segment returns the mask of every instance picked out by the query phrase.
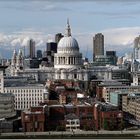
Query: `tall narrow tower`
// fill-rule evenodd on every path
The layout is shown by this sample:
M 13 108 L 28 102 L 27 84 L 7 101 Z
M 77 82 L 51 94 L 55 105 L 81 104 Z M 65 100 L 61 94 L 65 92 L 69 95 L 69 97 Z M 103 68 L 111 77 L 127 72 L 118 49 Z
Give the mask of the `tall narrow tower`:
M 15 51 L 14 49 L 13 54 L 11 61 L 11 66 L 15 68 L 16 66 L 17 54 L 16 49 Z
M 95 58 L 95 57 L 99 55 L 104 55 L 104 35 L 101 33 L 99 33 L 94 36 L 96 37 L 93 37 L 93 62 Z
M 13 52 L 13 55 L 11 61 L 11 67 L 10 72 L 11 70 L 11 75 L 14 76 L 15 74 L 17 61 L 17 53 L 15 49 Z
M 35 58 L 35 41 L 32 39 L 30 39 L 29 42 L 29 58 Z
M 22 51 L 20 49 L 19 52 L 17 56 L 17 63 L 16 64 L 17 70 L 19 70 L 23 69 L 23 58 Z

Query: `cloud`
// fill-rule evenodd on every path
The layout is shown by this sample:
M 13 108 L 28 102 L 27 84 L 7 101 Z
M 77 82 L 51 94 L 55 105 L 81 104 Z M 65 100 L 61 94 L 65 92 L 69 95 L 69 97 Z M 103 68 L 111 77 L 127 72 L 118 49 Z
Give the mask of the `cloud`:
M 29 37 L 25 37 L 22 42 L 21 45 L 22 46 L 27 46 L 28 43 L 30 39 Z
M 11 50 L 17 48 L 17 49 L 23 47 L 23 46 L 27 46 L 29 40 L 31 39 L 35 40 L 36 44 L 36 47 L 41 48 L 44 46 L 45 46 L 45 45 L 48 40 L 49 38 L 50 40 L 51 35 L 48 35 L 42 32 L 33 31 L 27 30 L 24 31 L 16 32 L 10 34 L 6 34 L 2 33 L 0 35 L 0 48 L 5 48 L 3 49 Z M 8 47 L 5 47 L 6 46 Z
M 135 37 L 139 35 L 140 34 L 139 30 L 140 32 L 140 27 L 125 27 L 123 28 L 116 28 L 108 29 L 101 31 L 105 36 L 105 43 L 108 44 L 114 45 L 118 45 L 123 44 L 121 45 L 132 44 L 133 42 Z
M 112 50 L 116 51 L 118 55 L 123 55 L 127 52 L 132 52 L 133 50 L 133 42 L 135 38 L 136 37 L 140 35 L 140 27 L 125 27 L 121 28 L 114 28 L 103 30 L 102 30 L 98 32 L 97 33 L 102 33 L 104 35 L 105 43 L 105 50 Z M 83 56 L 87 56 L 91 58 L 89 59 L 92 59 L 93 49 L 93 37 L 97 34 L 95 33 L 88 32 L 90 33 L 83 33 L 75 35 L 75 36 L 78 41 L 80 48 L 80 49 L 83 53 Z
M 17 39 L 13 39 L 11 42 L 11 45 L 14 46 L 20 46 L 21 44 L 21 39 L 19 38 L 15 38 Z

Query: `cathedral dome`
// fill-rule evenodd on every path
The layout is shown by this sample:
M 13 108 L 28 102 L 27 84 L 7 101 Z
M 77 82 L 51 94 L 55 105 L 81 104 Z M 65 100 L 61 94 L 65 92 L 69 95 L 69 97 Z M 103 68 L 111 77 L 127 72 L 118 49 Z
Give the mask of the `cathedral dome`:
M 70 47 L 75 48 L 79 48 L 79 46 L 77 40 L 70 36 L 66 36 L 64 37 L 60 40 L 58 44 L 58 48 L 70 48 L 68 47 L 72 48 Z
M 63 69 L 61 72 L 63 78 L 65 79 L 66 77 L 67 70 L 66 72 L 64 69 L 75 69 L 81 67 L 82 63 L 82 55 L 79 51 L 79 46 L 77 40 L 71 36 L 71 29 L 69 23 L 69 21 L 67 21 L 67 25 L 65 35 L 59 42 L 57 48 L 57 53 L 54 54 L 54 68 L 59 69 Z

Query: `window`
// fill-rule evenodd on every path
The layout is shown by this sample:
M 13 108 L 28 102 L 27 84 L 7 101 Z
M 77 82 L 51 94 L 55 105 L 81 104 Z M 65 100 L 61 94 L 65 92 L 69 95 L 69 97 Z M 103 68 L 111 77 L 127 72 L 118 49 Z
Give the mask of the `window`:
M 74 79 L 78 78 L 77 77 L 77 74 L 74 74 Z

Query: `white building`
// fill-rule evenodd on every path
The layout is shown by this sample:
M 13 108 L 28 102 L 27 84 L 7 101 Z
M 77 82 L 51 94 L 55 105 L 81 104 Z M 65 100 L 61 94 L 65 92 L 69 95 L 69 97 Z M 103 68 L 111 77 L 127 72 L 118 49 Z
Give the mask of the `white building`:
M 76 39 L 72 37 L 71 30 L 70 26 L 68 21 L 66 30 L 65 35 L 64 37 L 59 40 L 58 46 L 57 53 L 54 54 L 54 67 L 45 67 L 40 65 L 40 67 L 39 68 L 35 68 L 29 69 L 24 68 L 23 59 L 21 51 L 20 50 L 18 54 L 14 51 L 12 59 L 12 63 L 10 67 L 11 75 L 16 76 L 30 76 L 36 79 L 36 81 L 41 82 L 39 81 L 44 82 L 48 80 L 61 79 L 73 79 L 82 81 L 87 82 L 92 76 L 96 76 L 97 78 L 104 79 L 128 79 L 127 73 L 128 73 L 127 69 L 125 68 L 120 68 L 116 66 L 92 66 L 92 64 L 91 64 L 85 68 L 82 62 L 82 54 L 79 52 L 80 48 Z
M 17 85 L 5 86 L 4 89 L 4 93 L 13 93 L 15 97 L 15 109 L 18 110 L 26 110 L 30 108 L 32 106 L 38 106 L 39 104 L 40 103 L 45 101 L 45 98 L 47 101 L 47 94 L 48 94 L 44 86 L 45 85 L 39 84 L 34 84 L 30 85 L 32 84 L 26 85 L 26 84 L 24 85 Z
M 11 75 L 14 76 L 20 75 L 21 76 L 31 76 L 35 78 L 37 82 L 38 81 L 45 81 L 48 79 L 75 79 L 84 81 L 88 81 L 89 79 L 89 73 L 87 69 L 83 69 L 82 59 L 82 55 L 79 51 L 79 47 L 78 43 L 76 39 L 72 37 L 71 33 L 71 29 L 69 23 L 68 21 L 65 35 L 63 38 L 62 37 L 58 44 L 58 48 L 57 53 L 54 54 L 54 67 L 42 67 L 35 69 L 24 69 L 22 53 L 19 51 L 18 57 L 16 51 L 14 51 L 12 59 L 12 62 L 10 70 L 11 71 Z
M 38 106 L 39 104 L 39 103 L 43 102 L 48 99 L 48 92 L 44 85 L 43 84 L 39 84 L 30 80 L 29 77 L 19 76 L 8 76 L 4 77 L 3 74 L 3 72 L 1 72 L 0 77 L 0 93 L 13 93 L 14 97 L 15 105 L 15 109 L 18 110 L 25 110 L 30 108 L 30 106 Z

